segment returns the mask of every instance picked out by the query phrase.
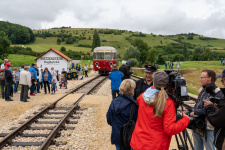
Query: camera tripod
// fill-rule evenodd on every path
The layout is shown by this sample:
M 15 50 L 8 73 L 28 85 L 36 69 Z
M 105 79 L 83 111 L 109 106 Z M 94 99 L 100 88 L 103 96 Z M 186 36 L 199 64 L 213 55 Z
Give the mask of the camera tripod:
M 177 144 L 179 150 L 188 150 L 189 148 L 187 143 L 189 142 L 190 145 L 192 150 L 194 150 L 194 147 L 189 135 L 187 131 L 187 130 L 186 128 L 183 132 L 182 130 L 182 134 L 180 133 L 175 135 L 176 140 Z M 183 112 L 183 101 L 180 101 L 180 105 Z M 179 105 L 174 107 L 176 108 L 176 113 L 177 115 L 177 109 Z M 181 143 L 179 142 L 181 141 Z M 180 141 L 179 140 L 180 138 Z

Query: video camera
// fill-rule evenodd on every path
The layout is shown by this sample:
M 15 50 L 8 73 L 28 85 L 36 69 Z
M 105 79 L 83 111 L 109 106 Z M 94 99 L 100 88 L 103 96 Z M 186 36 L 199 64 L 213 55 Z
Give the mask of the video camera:
M 207 99 L 213 103 L 217 104 L 218 106 L 219 104 L 219 103 L 222 99 L 214 96 L 216 95 L 215 89 L 218 87 L 214 86 L 210 86 L 206 88 L 206 92 L 210 94 L 210 97 Z
M 187 88 L 185 79 L 183 78 L 185 77 L 181 77 L 179 73 L 173 70 L 163 70 L 168 74 L 169 78 L 169 84 L 167 88 L 167 93 L 175 102 L 179 102 L 188 101 L 189 99 L 187 92 Z

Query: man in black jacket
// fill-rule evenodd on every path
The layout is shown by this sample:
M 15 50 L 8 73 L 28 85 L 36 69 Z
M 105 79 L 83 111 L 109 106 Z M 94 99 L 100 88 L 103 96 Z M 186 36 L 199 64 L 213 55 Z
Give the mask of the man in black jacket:
M 141 79 L 136 82 L 136 86 L 135 90 L 134 99 L 136 100 L 138 96 L 142 93 L 147 89 L 152 86 L 153 86 L 153 73 L 156 72 L 157 68 L 153 66 L 149 65 L 148 65 L 144 71 L 145 71 L 145 78 L 143 79 Z
M 203 70 L 200 78 L 201 86 L 202 84 L 202 89 L 198 96 L 198 99 L 195 105 L 194 112 L 190 113 L 190 116 L 194 116 L 200 118 L 207 117 L 207 113 L 205 108 L 204 107 L 204 103 L 207 103 L 204 101 L 208 101 L 210 100 L 209 97 L 213 96 L 222 99 L 224 99 L 224 95 L 220 88 L 215 85 L 216 78 L 216 74 L 214 71 L 210 70 Z M 214 131 L 214 127 L 210 124 L 209 120 L 205 119 L 206 126 L 204 132 L 204 136 L 201 136 L 202 133 L 199 133 L 199 131 L 195 129 L 192 130 L 194 131 L 193 134 L 194 148 L 197 150 L 204 150 L 204 145 L 207 150 L 214 150 L 215 148 L 213 141 L 214 141 L 214 137 L 213 135 Z
M 215 127 L 214 132 L 214 143 L 217 149 L 220 150 L 225 149 L 225 121 L 224 117 L 225 111 L 225 100 L 221 101 L 218 106 L 210 101 L 205 101 L 204 99 L 204 106 L 207 113 L 207 118 L 210 123 Z M 225 68 L 221 75 L 218 75 L 215 77 L 219 78 L 223 77 L 222 78 L 221 82 L 225 87 Z M 225 88 L 221 88 L 221 90 L 225 96 Z
M 5 70 L 5 100 L 8 101 L 14 101 L 9 97 L 13 82 L 12 77 L 13 79 L 13 77 L 12 73 L 9 69 L 11 69 L 11 65 L 8 65 L 9 70 L 8 68 L 8 70 Z
M 119 71 L 123 73 L 125 75 L 122 77 L 122 81 L 126 79 L 129 79 L 131 74 L 133 73 L 133 72 L 129 70 L 128 66 L 126 66 L 126 61 L 122 61 L 122 65 L 119 69 Z

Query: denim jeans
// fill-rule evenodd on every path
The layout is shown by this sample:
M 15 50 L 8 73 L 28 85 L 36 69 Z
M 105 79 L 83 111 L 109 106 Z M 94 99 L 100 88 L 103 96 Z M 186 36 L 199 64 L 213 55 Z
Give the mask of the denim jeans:
M 112 90 L 112 98 L 115 99 L 116 97 L 116 92 L 118 96 L 119 94 L 119 90 Z
M 6 98 L 5 97 L 5 80 L 1 80 L 3 81 L 0 81 L 1 87 L 1 91 L 2 99 Z
M 120 150 L 120 146 L 118 145 L 114 145 L 116 146 L 116 150 Z
M 34 84 L 35 80 L 36 79 L 33 79 L 31 80 L 32 84 L 30 90 L 30 94 L 34 94 L 35 88 L 35 82 Z
M 212 130 L 206 130 L 205 134 L 207 134 L 207 142 L 204 135 L 204 137 L 203 137 L 198 134 L 194 132 L 191 134 L 193 135 L 194 147 L 195 150 L 204 150 L 204 145 L 206 149 L 207 150 L 215 150 L 215 147 L 213 142 L 214 140 L 214 133 L 213 135 L 214 131 Z
M 8 100 L 9 98 L 10 93 L 12 86 L 12 84 L 11 83 L 7 83 L 6 81 L 5 86 L 5 99 Z
M 19 81 L 15 81 L 17 82 L 14 82 L 14 93 L 16 93 L 18 89 L 19 83 Z
M 40 91 L 40 83 L 38 78 L 37 80 L 36 87 L 38 94 Z
M 20 100 L 21 101 L 22 101 L 26 102 L 28 97 L 28 93 L 29 87 L 28 85 L 22 85 L 21 87 Z

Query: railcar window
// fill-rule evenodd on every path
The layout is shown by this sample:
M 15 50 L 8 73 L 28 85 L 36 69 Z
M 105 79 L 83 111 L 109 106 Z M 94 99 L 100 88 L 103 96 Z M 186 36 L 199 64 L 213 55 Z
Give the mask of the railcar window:
M 104 58 L 104 53 L 95 53 L 95 59 L 103 60 Z
M 110 60 L 115 59 L 115 53 L 105 53 L 105 60 Z

